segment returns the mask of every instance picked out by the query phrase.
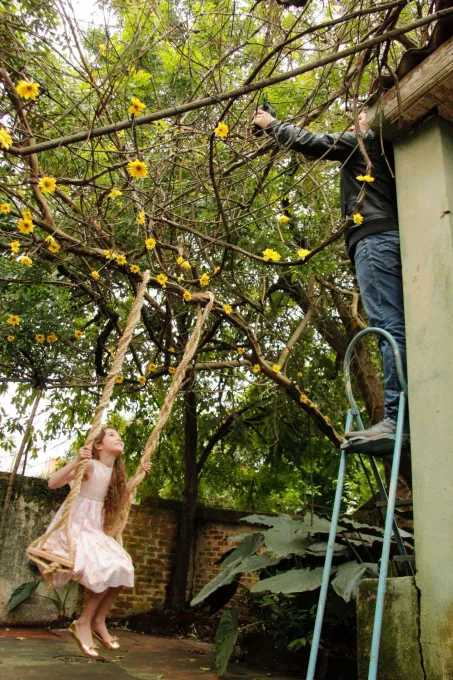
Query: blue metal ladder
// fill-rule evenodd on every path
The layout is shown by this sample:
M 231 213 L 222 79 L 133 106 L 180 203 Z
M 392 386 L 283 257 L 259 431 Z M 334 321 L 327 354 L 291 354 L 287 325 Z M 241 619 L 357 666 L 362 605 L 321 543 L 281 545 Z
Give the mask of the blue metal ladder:
M 414 571 L 394 517 L 401 453 L 403 447 L 408 445 L 408 439 L 403 437 L 403 429 L 407 400 L 407 388 L 399 349 L 395 340 L 391 334 L 379 328 L 371 327 L 359 332 L 351 342 L 347 350 L 344 361 L 344 370 L 345 386 L 350 406 L 346 416 L 345 432 L 349 432 L 354 421 L 357 427 L 357 436 L 351 439 L 349 444 L 345 441 L 342 446 L 338 478 L 321 588 L 306 680 L 314 680 L 323 619 L 331 571 L 332 561 L 344 485 L 348 456 L 355 453 L 367 455 L 381 496 L 381 504 L 387 507 L 385 526 L 374 620 L 368 680 L 376 680 L 377 676 L 382 623 L 391 542 L 393 534 L 401 555 L 407 575 L 413 575 Z M 398 378 L 401 387 L 396 434 L 372 441 L 359 436 L 364 427 L 352 391 L 350 372 L 350 365 L 355 345 L 364 336 L 371 333 L 383 336 L 392 345 Z M 390 483 L 388 495 L 376 464 L 375 457 L 393 454 Z

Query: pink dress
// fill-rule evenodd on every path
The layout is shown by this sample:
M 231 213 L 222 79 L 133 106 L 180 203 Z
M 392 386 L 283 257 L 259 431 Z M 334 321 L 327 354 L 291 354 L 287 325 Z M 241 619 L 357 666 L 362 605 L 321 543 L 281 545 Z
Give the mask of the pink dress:
M 115 539 L 103 532 L 103 507 L 113 469 L 93 458 L 93 473 L 90 479 L 82 482 L 79 496 L 74 501 L 71 512 L 71 527 L 75 550 L 75 561 L 72 575 L 55 572 L 52 576 L 52 586 L 61 588 L 72 579 L 94 592 L 99 593 L 110 587 L 124 586 L 134 587 L 134 569 L 130 556 Z M 48 537 L 43 549 L 60 556 L 69 557 L 68 541 L 65 528 L 62 527 Z M 60 508 L 51 522 L 49 529 L 57 522 L 61 515 L 62 508 Z

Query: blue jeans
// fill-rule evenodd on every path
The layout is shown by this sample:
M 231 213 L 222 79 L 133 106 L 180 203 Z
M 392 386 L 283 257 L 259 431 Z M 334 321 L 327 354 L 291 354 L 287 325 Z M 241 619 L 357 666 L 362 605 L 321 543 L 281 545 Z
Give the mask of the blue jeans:
M 407 375 L 403 292 L 399 234 L 396 230 L 369 235 L 357 243 L 355 254 L 355 263 L 357 279 L 363 302 L 370 324 L 383 329 L 392 334 L 400 349 L 405 376 Z M 399 395 L 401 389 L 397 375 L 393 353 L 390 344 L 379 335 L 378 342 L 382 354 L 384 370 L 385 416 L 397 420 Z

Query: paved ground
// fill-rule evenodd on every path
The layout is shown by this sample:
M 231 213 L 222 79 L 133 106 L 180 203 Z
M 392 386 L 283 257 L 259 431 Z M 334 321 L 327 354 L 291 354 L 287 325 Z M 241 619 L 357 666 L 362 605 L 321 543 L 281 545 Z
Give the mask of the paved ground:
M 105 680 L 133 680 L 218 680 L 214 671 L 214 655 L 210 644 L 176 639 L 155 637 L 120 631 L 118 634 L 122 648 L 116 652 L 110 652 L 101 648 L 104 658 L 94 661 L 82 655 L 69 634 L 63 630 L 46 630 L 34 628 L 0 628 L 0 677 L 9 680 L 76 680 L 101 678 Z M 233 662 L 224 680 L 296 680 L 284 675 L 252 670 L 244 665 Z

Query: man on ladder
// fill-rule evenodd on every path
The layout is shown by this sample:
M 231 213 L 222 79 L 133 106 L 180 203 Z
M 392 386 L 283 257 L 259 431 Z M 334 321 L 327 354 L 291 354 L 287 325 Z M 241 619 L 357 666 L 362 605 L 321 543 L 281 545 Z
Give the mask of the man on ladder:
M 402 277 L 395 182 L 393 172 L 393 149 L 391 143 L 383 140 L 384 154 L 380 135 L 368 128 L 365 106 L 359 114 L 359 124 L 364 144 L 373 166 L 372 181 L 368 181 L 365 196 L 360 214 L 363 219 L 360 224 L 353 224 L 345 233 L 348 254 L 355 266 L 357 279 L 363 303 L 371 325 L 389 332 L 395 339 L 400 350 L 404 371 L 406 375 L 406 352 Z M 278 121 L 266 110 L 257 110 L 254 122 L 283 147 L 299 152 L 309 157 L 340 162 L 342 217 L 351 217 L 356 210 L 357 200 L 363 184 L 360 178 L 366 174 L 366 162 L 359 148 L 355 129 L 351 128 L 343 134 L 313 133 L 292 124 Z M 385 419 L 368 429 L 360 431 L 360 437 L 374 439 L 396 434 L 400 389 L 391 344 L 382 336 L 378 336 L 384 369 Z M 358 432 L 346 432 L 345 438 L 357 436 Z M 406 420 L 403 434 L 408 435 L 408 424 Z

